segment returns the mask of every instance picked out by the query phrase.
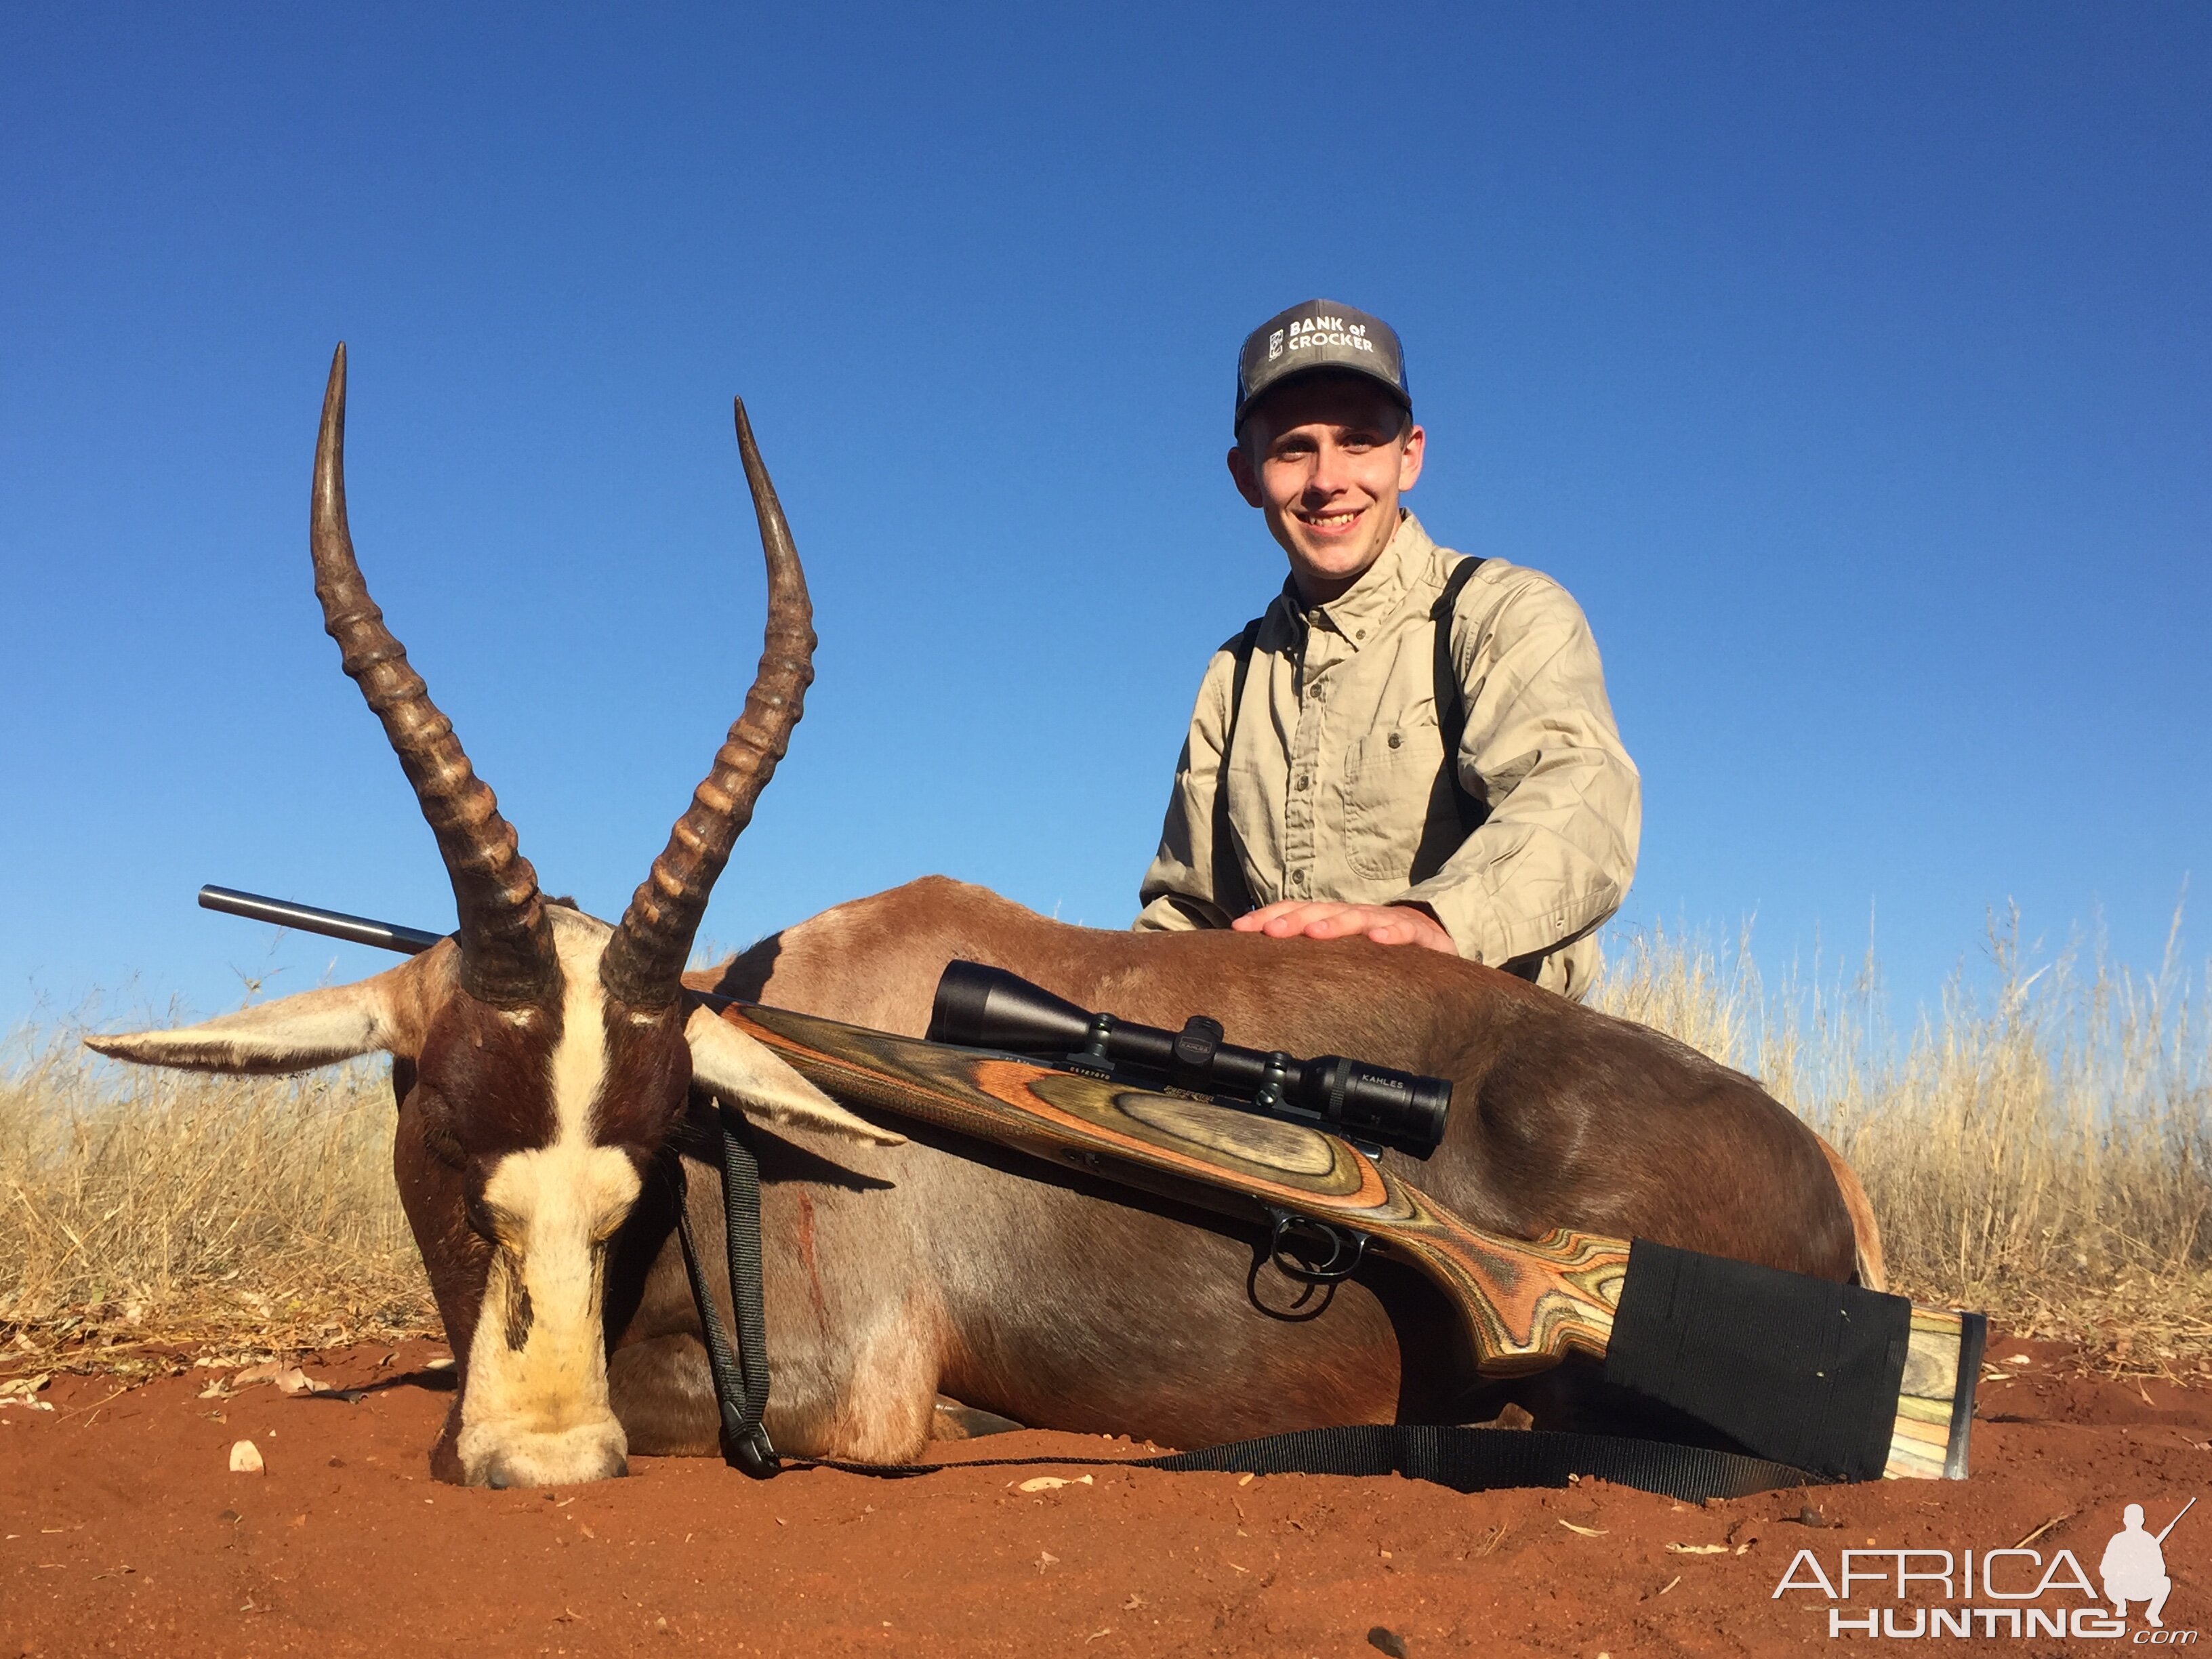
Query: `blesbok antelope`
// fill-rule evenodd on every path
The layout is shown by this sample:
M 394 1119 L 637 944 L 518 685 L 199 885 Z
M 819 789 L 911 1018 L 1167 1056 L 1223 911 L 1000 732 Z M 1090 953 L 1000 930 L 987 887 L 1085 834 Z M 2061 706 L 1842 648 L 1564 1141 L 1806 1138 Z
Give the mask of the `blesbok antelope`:
M 1261 1273 L 1256 1238 L 1240 1225 L 918 1130 L 905 1137 L 848 1111 L 710 1012 L 698 993 L 767 1002 L 912 1036 L 923 1032 L 939 973 L 955 957 L 1000 965 L 1077 1003 L 1165 1025 L 1207 1011 L 1236 1043 L 1351 1054 L 1455 1083 L 1449 1134 L 1415 1179 L 1477 1226 L 1528 1237 L 1557 1224 L 1652 1240 L 1841 1280 L 1879 1261 L 1862 1194 L 1840 1160 L 1757 1085 L 1656 1032 L 1589 1011 L 1503 973 L 1425 951 L 1215 933 L 1139 935 L 1062 926 L 978 888 L 932 878 L 829 910 L 701 975 L 682 973 L 712 886 L 786 746 L 811 676 L 811 607 L 791 538 L 740 403 L 735 423 L 769 571 L 766 648 L 742 714 L 617 927 L 545 897 L 494 800 L 368 593 L 348 532 L 342 477 L 346 359 L 339 348 L 325 395 L 313 474 L 311 549 L 327 628 L 391 740 L 438 842 L 459 914 L 453 937 L 386 973 L 173 1030 L 91 1039 L 99 1052 L 148 1063 L 222 1072 L 289 1073 L 380 1050 L 392 1058 L 397 1183 L 459 1363 L 457 1395 L 431 1462 L 442 1479 L 492 1485 L 577 1482 L 623 1473 L 628 1452 L 712 1452 L 717 1423 L 697 1316 L 672 1237 L 684 1122 L 715 1095 L 761 1126 L 770 1435 L 784 1451 L 878 1462 L 909 1459 L 928 1437 L 939 1391 L 1036 1426 L 1130 1433 L 1188 1445 L 1330 1423 L 1449 1419 L 1468 1410 L 1468 1375 L 1441 1302 L 1407 1271 L 1375 1261 L 1316 1310 Z M 691 1220 L 711 1261 L 724 1224 L 711 1168 L 688 1182 Z

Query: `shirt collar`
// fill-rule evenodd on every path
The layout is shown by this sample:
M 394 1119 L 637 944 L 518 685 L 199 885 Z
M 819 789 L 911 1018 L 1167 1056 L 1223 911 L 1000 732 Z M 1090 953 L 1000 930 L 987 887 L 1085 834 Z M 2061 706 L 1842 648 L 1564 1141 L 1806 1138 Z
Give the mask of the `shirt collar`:
M 1285 592 L 1293 615 L 1311 622 L 1320 617 L 1356 650 L 1403 602 L 1412 577 L 1426 568 L 1435 545 L 1410 511 L 1404 511 L 1395 532 L 1377 558 L 1343 594 L 1324 605 L 1305 607 L 1292 577 L 1286 580 Z

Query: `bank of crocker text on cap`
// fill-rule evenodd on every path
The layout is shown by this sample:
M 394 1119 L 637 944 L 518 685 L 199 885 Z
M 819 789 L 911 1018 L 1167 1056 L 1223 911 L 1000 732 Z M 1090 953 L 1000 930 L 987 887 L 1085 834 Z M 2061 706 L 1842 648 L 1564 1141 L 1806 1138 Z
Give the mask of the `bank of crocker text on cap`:
M 1401 343 L 1395 331 L 1378 318 L 1334 301 L 1315 299 L 1278 313 L 1248 337 L 1239 356 L 1235 422 L 1240 425 L 1253 403 L 1285 380 L 1316 370 L 1347 371 L 1365 375 L 1383 385 L 1410 410 L 1411 404 Z

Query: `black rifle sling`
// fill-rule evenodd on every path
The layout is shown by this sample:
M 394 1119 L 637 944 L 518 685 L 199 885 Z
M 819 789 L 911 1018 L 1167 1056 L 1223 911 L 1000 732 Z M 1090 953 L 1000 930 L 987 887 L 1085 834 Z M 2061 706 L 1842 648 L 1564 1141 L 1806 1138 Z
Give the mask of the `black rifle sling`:
M 689 1283 L 701 1321 L 719 1415 L 719 1442 L 726 1462 L 757 1479 L 776 1474 L 780 1462 L 762 1424 L 770 1384 L 765 1344 L 763 1278 L 760 1237 L 758 1164 L 736 1109 L 717 1100 L 713 1103 L 720 1157 L 727 1267 L 737 1333 L 735 1354 L 723 1327 L 698 1254 L 688 1213 L 688 1184 L 681 1155 L 675 1158 L 676 1228 Z
M 1359 1477 L 1401 1476 L 1468 1492 L 1519 1487 L 1560 1487 L 1593 1478 L 1686 1501 L 1741 1497 L 1761 1492 L 1832 1483 L 1801 1469 L 1738 1453 L 1595 1434 L 1421 1425 L 1361 1425 L 1300 1431 L 1146 1458 L 1030 1456 L 973 1459 L 936 1464 L 872 1465 L 839 1460 L 792 1458 L 787 1468 L 822 1468 L 895 1480 L 969 1468 L 1040 1466 L 1112 1467 L 1182 1472 L 1320 1474 Z

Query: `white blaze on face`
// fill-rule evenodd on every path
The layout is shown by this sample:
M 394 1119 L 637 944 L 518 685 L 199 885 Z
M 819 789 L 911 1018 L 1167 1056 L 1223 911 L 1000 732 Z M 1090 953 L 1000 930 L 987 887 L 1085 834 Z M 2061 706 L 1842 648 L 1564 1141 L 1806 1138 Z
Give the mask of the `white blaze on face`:
M 497 1241 L 471 1347 L 457 1450 L 467 1479 L 509 1485 L 549 1485 L 604 1478 L 622 1469 L 627 1441 L 608 1404 L 602 1314 L 605 1244 L 629 1212 L 641 1188 L 636 1169 L 624 1152 L 592 1145 L 592 1122 L 605 1068 L 605 1032 L 597 962 L 609 933 L 605 925 L 572 912 L 556 911 L 556 939 L 565 982 L 562 1036 L 550 1063 L 554 1131 L 550 1145 L 507 1155 L 492 1170 L 482 1198 Z

